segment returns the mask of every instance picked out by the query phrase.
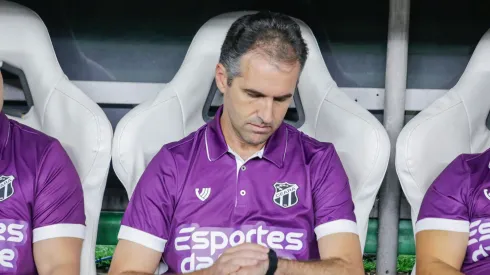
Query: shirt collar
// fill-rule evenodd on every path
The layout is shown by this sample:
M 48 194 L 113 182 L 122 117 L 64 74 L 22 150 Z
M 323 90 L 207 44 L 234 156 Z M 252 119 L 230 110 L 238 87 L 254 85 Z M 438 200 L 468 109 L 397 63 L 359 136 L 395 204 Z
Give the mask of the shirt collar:
M 248 158 L 248 160 L 244 160 L 230 147 L 228 147 L 228 152 L 235 156 L 235 158 L 236 158 L 240 159 L 243 163 L 247 162 L 247 161 L 256 157 L 261 158 L 263 158 L 264 148 L 258 151 Z
M 208 124 L 205 131 L 205 141 L 208 159 L 213 162 L 218 159 L 229 151 L 229 147 L 226 143 L 221 127 L 220 122 L 223 106 L 220 106 L 214 118 Z M 286 153 L 288 140 L 288 130 L 286 125 L 283 122 L 280 127 L 273 133 L 266 143 L 265 147 L 261 151 L 257 152 L 257 156 L 265 158 L 281 168 L 283 165 Z
M 10 135 L 10 122 L 8 118 L 4 113 L 3 111 L 0 111 L 0 157 L 2 156 Z

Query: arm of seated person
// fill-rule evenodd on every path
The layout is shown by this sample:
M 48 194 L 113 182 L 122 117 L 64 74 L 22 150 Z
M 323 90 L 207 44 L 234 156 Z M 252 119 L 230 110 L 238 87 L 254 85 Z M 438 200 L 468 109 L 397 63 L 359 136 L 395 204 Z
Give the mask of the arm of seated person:
M 333 145 L 326 147 L 315 156 L 311 162 L 312 188 L 311 192 L 314 205 L 313 209 L 315 220 L 315 226 L 314 231 L 317 239 L 320 258 L 302 261 L 279 259 L 277 268 L 276 275 L 314 275 L 318 274 L 353 275 L 360 275 L 364 274 L 360 241 L 357 232 L 357 226 L 352 197 L 348 178 L 337 153 Z M 247 274 L 258 274 L 267 268 L 268 262 L 261 266 L 244 268 L 237 272 L 236 275 Z
M 161 257 L 165 254 L 165 249 L 170 235 L 171 225 L 179 182 L 177 168 L 171 152 L 165 146 L 152 160 L 142 175 L 134 190 L 123 217 L 118 237 L 119 241 L 115 251 L 109 272 L 110 275 L 129 274 L 139 275 L 153 274 L 159 265 Z M 268 249 L 259 245 L 244 244 L 226 250 L 211 267 L 194 272 L 189 274 L 218 275 L 228 275 L 237 270 L 242 266 L 255 265 L 260 261 L 266 261 Z
M 58 141 L 53 141 L 44 151 L 38 171 L 35 192 L 35 201 L 33 207 L 33 254 L 37 270 L 40 275 L 71 275 L 80 274 L 80 260 L 83 241 L 85 233 L 85 222 L 83 190 L 80 179 L 74 166 L 66 152 Z
M 416 271 L 417 275 L 443 274 L 450 275 L 463 275 L 460 271 L 465 255 L 468 242 L 468 233 L 456 232 L 437 230 L 428 230 L 426 231 L 422 231 L 416 234 L 416 264 Z
M 313 187 L 312 194 L 314 202 L 315 220 L 316 226 L 314 230 L 318 241 L 320 260 L 316 261 L 297 261 L 279 260 L 277 274 L 283 275 L 336 274 L 362 275 L 364 272 L 360 242 L 357 232 L 356 220 L 349 181 L 339 157 L 333 145 L 324 150 L 323 154 L 317 156 L 312 163 Z
M 109 275 L 116 274 L 153 274 L 157 268 L 162 257 L 162 253 L 134 242 L 122 239 L 118 243 L 114 252 L 113 259 L 110 266 Z
M 311 274 L 340 275 L 360 275 L 364 274 L 364 269 L 362 263 L 362 256 L 359 239 L 357 235 L 352 233 L 337 233 L 322 237 L 319 241 L 320 260 L 314 261 L 296 261 L 280 259 L 278 263 L 278 268 L 275 274 L 280 275 L 291 275 L 302 274 L 307 275 Z
M 80 259 L 83 240 L 78 238 L 55 238 L 44 240 L 37 242 L 33 245 L 34 258 L 36 263 L 37 270 L 40 275 L 55 275 L 76 274 L 80 274 Z
M 157 153 L 150 162 L 137 183 L 124 214 L 118 236 L 119 241 L 115 250 L 110 269 L 108 274 L 153 274 L 157 268 L 169 237 L 171 228 L 171 218 L 174 212 L 175 198 L 177 190 L 178 174 L 175 162 L 171 153 L 167 148 L 163 147 L 161 151 Z
M 115 251 L 113 260 L 109 271 L 109 275 L 149 275 L 153 274 L 158 266 L 162 254 L 157 251 L 133 242 L 125 240 L 120 240 Z M 249 243 L 245 243 L 240 245 L 227 249 L 218 259 L 213 265 L 207 268 L 195 271 L 187 274 L 194 275 L 227 275 L 232 274 L 241 268 L 246 267 L 256 266 L 260 263 L 266 263 L 268 248 L 261 245 Z
M 447 166 L 431 185 L 424 196 L 415 228 L 416 238 L 416 269 L 417 275 L 443 274 L 451 275 L 462 274 L 461 269 L 465 256 L 468 244 L 469 234 L 469 212 L 467 204 L 469 191 L 471 184 L 471 173 L 464 155 L 460 155 Z

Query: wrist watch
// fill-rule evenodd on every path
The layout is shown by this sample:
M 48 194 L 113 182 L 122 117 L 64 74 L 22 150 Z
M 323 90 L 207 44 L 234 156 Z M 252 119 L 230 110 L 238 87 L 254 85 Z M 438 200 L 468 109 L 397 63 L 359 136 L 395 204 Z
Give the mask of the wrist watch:
M 269 263 L 268 269 L 265 275 L 274 275 L 274 274 L 277 269 L 278 260 L 277 255 L 273 249 L 269 249 L 268 255 Z

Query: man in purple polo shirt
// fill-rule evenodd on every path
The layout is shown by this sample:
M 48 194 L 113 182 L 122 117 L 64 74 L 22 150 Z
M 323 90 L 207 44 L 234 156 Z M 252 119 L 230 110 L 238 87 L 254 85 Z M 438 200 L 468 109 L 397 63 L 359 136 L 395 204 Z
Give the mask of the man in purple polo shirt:
M 223 44 L 215 78 L 218 88 L 224 95 L 224 102 L 213 120 L 182 140 L 165 145 L 150 162 L 137 185 L 123 218 L 110 274 L 152 274 L 162 257 L 170 273 L 214 274 L 355 274 L 363 274 L 362 257 L 348 179 L 333 145 L 314 140 L 283 121 L 308 53 L 298 25 L 288 16 L 275 13 L 262 12 L 239 18 L 231 27 Z
M 477 275 L 490 274 L 490 179 L 490 148 L 487 151 L 479 154 L 462 154 L 450 163 L 436 179 L 427 191 L 421 207 L 416 225 L 417 263 L 417 275 L 430 274 L 442 274 L 449 275 L 458 274 Z
M 0 112 L 0 274 L 44 274 L 48 275 L 63 274 L 80 274 L 80 259 L 85 227 L 83 192 L 79 177 L 71 161 L 61 145 L 57 140 L 31 128 L 9 119 L 4 113 Z M 3 80 L 0 73 L 0 111 L 3 107 Z

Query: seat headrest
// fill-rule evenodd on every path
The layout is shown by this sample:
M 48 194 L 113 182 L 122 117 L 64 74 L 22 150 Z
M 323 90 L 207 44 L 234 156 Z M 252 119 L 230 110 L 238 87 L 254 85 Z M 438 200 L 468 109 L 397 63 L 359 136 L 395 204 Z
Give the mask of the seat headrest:
M 468 118 L 471 140 L 474 145 L 484 143 L 487 141 L 478 141 L 473 138 L 483 136 L 479 134 L 488 131 L 486 124 L 487 118 L 490 111 L 490 30 L 489 29 L 480 40 L 465 70 L 456 85 L 452 88 L 448 94 L 453 93 L 459 97 L 465 108 Z
M 220 52 L 227 33 L 233 22 L 243 15 L 255 13 L 257 11 L 243 11 L 241 12 L 232 12 L 221 14 L 208 20 L 198 31 L 193 39 L 180 68 L 174 77 L 165 87 L 165 92 L 159 93 L 153 104 L 157 104 L 168 99 L 170 94 L 176 95 L 182 103 L 182 112 L 184 116 L 184 126 L 188 122 L 197 119 L 192 117 L 196 110 L 202 110 L 204 102 L 205 102 L 210 88 L 214 79 L 216 65 L 219 61 Z M 316 111 L 325 97 L 325 93 L 319 95 L 309 92 L 306 94 L 301 94 L 301 88 L 302 84 L 311 85 L 311 81 L 316 86 L 320 85 L 322 91 L 327 92 L 332 85 L 336 85 L 331 76 L 327 68 L 321 53 L 320 49 L 311 29 L 301 20 L 293 18 L 300 26 L 302 35 L 309 49 L 309 55 L 302 73 L 298 86 L 302 99 L 303 108 L 307 117 L 306 112 L 311 111 L 311 117 L 316 117 Z M 186 132 L 194 131 L 195 126 L 190 129 L 186 129 Z M 191 125 L 198 125 L 192 122 Z
M 490 145 L 490 133 L 486 123 L 490 108 L 490 29 L 483 36 L 475 49 L 467 66 L 456 85 L 445 94 L 423 110 L 406 124 L 397 139 L 396 162 L 397 173 L 404 192 L 412 208 L 412 219 L 414 226 L 425 192 L 445 167 L 459 155 L 465 153 L 480 153 L 488 149 Z
M 472 55 L 472 56 L 462 76 L 479 73 L 486 72 L 490 72 L 490 28 L 483 36 L 480 40 Z
M 36 13 L 29 9 L 16 3 L 0 0 L 0 60 L 24 72 L 35 103 L 43 106 L 49 95 L 49 94 L 64 75 L 56 57 L 47 28 L 41 19 Z

